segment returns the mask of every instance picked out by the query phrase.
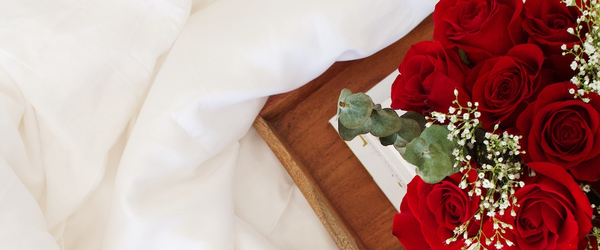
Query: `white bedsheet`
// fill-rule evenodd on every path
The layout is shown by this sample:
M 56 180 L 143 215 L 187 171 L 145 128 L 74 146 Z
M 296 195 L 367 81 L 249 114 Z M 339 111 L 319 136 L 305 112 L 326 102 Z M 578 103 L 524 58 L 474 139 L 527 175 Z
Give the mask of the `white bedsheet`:
M 124 249 L 330 249 L 335 247 L 297 189 L 263 142 L 249 127 L 268 96 L 292 90 L 315 78 L 337 60 L 347 60 L 368 56 L 403 36 L 432 11 L 435 1 L 389 0 L 302 0 L 216 0 L 200 1 L 178 0 L 3 0 L 0 9 L 0 175 L 0 249 Z

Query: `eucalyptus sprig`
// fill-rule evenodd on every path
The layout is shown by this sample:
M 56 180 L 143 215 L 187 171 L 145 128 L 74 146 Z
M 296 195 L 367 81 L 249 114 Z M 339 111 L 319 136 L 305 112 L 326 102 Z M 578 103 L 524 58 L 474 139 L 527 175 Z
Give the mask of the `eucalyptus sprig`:
M 449 131 L 444 126 L 436 125 L 425 128 L 426 118 L 415 112 L 407 112 L 399 117 L 395 110 L 388 108 L 382 108 L 380 104 L 375 104 L 369 96 L 363 93 L 353 93 L 345 88 L 341 92 L 338 102 L 338 128 L 341 139 L 350 140 L 361 134 L 369 133 L 380 138 L 382 145 L 393 145 L 406 161 L 416 166 L 416 172 L 426 183 L 437 183 L 452 174 L 458 172 L 452 152 L 455 147 L 455 140 L 447 140 Z

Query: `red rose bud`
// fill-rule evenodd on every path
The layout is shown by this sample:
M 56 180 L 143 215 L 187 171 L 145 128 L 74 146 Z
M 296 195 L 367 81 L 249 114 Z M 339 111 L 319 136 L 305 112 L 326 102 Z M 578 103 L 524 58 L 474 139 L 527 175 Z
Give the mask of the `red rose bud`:
M 514 194 L 517 199 L 516 216 L 505 215 L 503 220 L 515 226 L 513 230 L 508 231 L 507 237 L 516 244 L 516 249 L 529 250 L 577 249 L 578 244 L 585 238 L 591 228 L 592 208 L 586 196 L 571 176 L 560 166 L 545 162 L 535 162 L 526 165 L 537 173 L 535 177 L 523 177 L 526 185 Z
M 399 75 L 393 84 L 391 92 L 392 101 L 391 108 L 413 111 L 426 114 L 432 111 L 447 112 L 449 107 L 456 98 L 453 93 L 455 89 L 459 89 L 462 94 L 459 94 L 459 98 L 465 99 L 465 104 L 467 97 L 461 89 L 462 82 L 468 71 L 468 67 L 462 63 L 458 54 L 454 51 L 445 51 L 439 42 L 424 41 L 413 45 L 408 51 L 403 61 L 399 67 Z
M 469 59 L 473 63 L 477 63 L 489 58 L 496 56 L 503 55 L 515 45 L 525 43 L 526 39 L 522 27 L 522 19 L 523 0 L 442 0 L 437 4 L 433 15 L 434 25 L 434 40 L 440 41 L 445 48 L 452 48 L 457 47 L 465 51 Z
M 496 124 L 500 124 L 500 128 L 505 129 L 513 128 L 519 115 L 525 110 L 530 102 L 534 101 L 538 94 L 546 83 L 545 71 L 541 71 L 544 58 L 542 51 L 536 45 L 525 44 L 514 46 L 505 56 L 496 57 L 486 60 L 477 66 L 470 72 L 465 81 L 465 89 L 472 95 L 472 101 L 480 104 L 479 109 L 481 116 L 480 120 L 483 127 L 489 130 Z
M 521 142 L 522 148 L 528 152 L 522 156 L 526 162 L 538 162 L 542 161 L 554 163 L 571 172 L 575 179 L 586 181 L 594 181 L 600 179 L 600 168 L 598 164 L 600 160 L 600 98 L 595 94 L 590 95 L 591 101 L 586 103 L 573 97 L 568 91 L 577 87 L 568 81 L 551 85 L 543 89 L 539 95 L 537 100 L 531 104 L 519 118 L 517 124 L 517 129 L 525 136 Z
M 417 175 L 407 186 L 407 193 L 401 204 L 401 213 L 397 214 L 394 220 L 393 229 L 394 234 L 407 250 L 442 249 L 458 250 L 464 247 L 465 241 L 461 236 L 457 241 L 446 244 L 446 240 L 454 236 L 453 230 L 469 220 L 472 220 L 467 231 L 469 237 L 475 236 L 479 228 L 479 221 L 472 219 L 479 206 L 480 197 L 468 197 L 469 188 L 461 190 L 458 186 L 462 177 L 461 172 L 448 177 L 439 183 L 433 184 L 426 183 Z M 469 182 L 474 182 L 477 174 L 474 170 L 469 175 Z

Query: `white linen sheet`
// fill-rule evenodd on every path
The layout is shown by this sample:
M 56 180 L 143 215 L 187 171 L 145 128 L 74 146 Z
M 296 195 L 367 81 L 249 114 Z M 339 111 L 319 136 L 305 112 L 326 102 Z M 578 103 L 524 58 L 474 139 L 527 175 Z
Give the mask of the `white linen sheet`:
M 0 163 L 0 249 L 126 250 L 181 249 L 331 249 L 335 247 L 295 186 L 255 131 L 249 128 L 268 96 L 292 90 L 315 78 L 337 60 L 350 60 L 370 55 L 403 36 L 432 11 L 435 1 L 389 0 L 302 0 L 210 0 L 206 1 L 172 0 L 2 0 L 0 6 Z

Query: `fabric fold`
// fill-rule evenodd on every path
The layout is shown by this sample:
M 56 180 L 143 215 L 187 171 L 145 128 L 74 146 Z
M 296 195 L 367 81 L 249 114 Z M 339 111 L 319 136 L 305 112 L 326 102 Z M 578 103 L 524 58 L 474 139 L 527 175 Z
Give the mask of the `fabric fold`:
M 349 60 L 367 56 L 395 41 L 412 29 L 433 10 L 434 1 L 385 0 L 365 1 L 218 0 L 153 0 L 63 1 L 8 0 L 0 12 L 0 129 L 0 153 L 1 189 L 0 212 L 0 231 L 21 232 L 0 236 L 0 249 L 9 249 L 28 240 L 31 249 L 147 250 L 160 249 L 232 249 L 236 247 L 235 173 L 240 159 L 240 139 L 244 137 L 268 96 L 296 89 L 319 75 L 337 60 Z M 4 216 L 11 213 L 19 215 L 13 219 Z

